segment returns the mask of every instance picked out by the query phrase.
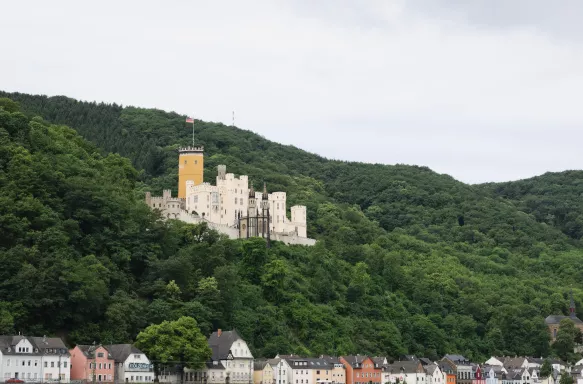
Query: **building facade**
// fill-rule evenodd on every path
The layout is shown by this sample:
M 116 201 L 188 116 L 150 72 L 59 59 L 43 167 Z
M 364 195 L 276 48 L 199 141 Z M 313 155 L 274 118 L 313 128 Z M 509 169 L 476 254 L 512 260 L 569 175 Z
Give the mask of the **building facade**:
M 58 338 L 36 337 L 19 336 L 0 336 L 0 381 L 5 381 L 9 379 L 17 379 L 25 381 L 59 381 L 66 383 L 70 381 L 70 355 L 62 340 Z
M 145 354 L 137 348 L 131 344 L 114 344 L 103 346 L 109 351 L 111 358 L 115 361 L 114 376 L 114 381 L 128 383 L 139 383 L 154 382 L 154 375 L 153 366 Z
M 245 341 L 239 335 L 236 330 L 228 331 L 223 331 L 220 329 L 212 333 L 208 340 L 209 345 L 212 351 L 212 361 L 220 362 L 224 368 L 225 381 L 228 377 L 230 383 L 249 383 L 253 381 L 254 369 L 253 365 L 254 359 L 252 354 Z
M 96 382 L 113 382 L 115 373 L 115 361 L 111 356 L 106 348 L 100 345 L 95 346 L 91 345 L 78 345 L 69 351 L 71 358 L 71 367 L 70 372 L 72 380 L 82 380 L 93 381 L 94 376 Z
M 339 361 L 344 365 L 346 372 L 346 384 L 363 384 L 382 383 L 382 367 L 378 366 L 370 357 L 357 355 L 355 356 L 340 356 Z
M 267 193 L 265 186 L 262 193 L 254 191 L 249 185 L 248 176 L 244 175 L 237 177 L 232 173 L 227 173 L 226 165 L 219 165 L 215 185 L 203 182 L 204 170 L 203 147 L 187 147 L 179 150 L 179 174 L 178 197 L 172 197 L 171 190 L 164 190 L 162 197 L 153 197 L 150 192 L 146 192 L 145 201 L 149 207 L 160 211 L 163 217 L 193 223 L 207 223 L 209 227 L 227 235 L 231 238 L 241 238 L 261 236 L 291 244 L 313 245 L 316 241 L 307 237 L 307 211 L 305 206 L 297 205 L 291 207 L 291 220 L 287 215 L 287 196 L 285 192 Z M 260 214 L 265 220 L 257 220 Z

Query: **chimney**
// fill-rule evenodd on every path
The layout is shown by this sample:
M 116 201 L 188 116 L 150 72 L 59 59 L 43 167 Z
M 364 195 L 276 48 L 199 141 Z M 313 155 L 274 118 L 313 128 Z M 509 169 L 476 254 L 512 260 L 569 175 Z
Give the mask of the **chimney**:
M 220 337 L 222 333 L 222 329 L 218 329 L 217 331 L 218 337 Z

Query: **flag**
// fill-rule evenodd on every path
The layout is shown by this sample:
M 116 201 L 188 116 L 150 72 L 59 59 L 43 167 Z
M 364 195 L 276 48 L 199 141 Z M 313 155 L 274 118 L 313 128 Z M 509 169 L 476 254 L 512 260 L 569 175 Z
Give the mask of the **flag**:
M 190 117 L 187 117 L 186 119 L 186 123 L 194 123 L 194 119 Z

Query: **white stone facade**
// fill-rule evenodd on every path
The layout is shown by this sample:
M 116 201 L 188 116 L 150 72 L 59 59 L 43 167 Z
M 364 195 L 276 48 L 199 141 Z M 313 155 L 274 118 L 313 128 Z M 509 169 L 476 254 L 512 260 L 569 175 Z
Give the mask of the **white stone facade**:
M 19 336 L 0 336 L 4 340 L 0 340 L 0 383 L 10 379 L 18 379 L 28 382 L 48 382 L 52 381 L 56 382 L 67 383 L 70 381 L 70 355 L 60 339 L 50 338 L 38 338 Z
M 263 192 L 254 192 L 257 205 L 250 204 L 251 199 L 248 176 L 244 175 L 237 177 L 232 173 L 226 173 L 226 165 L 219 165 L 215 186 L 208 183 L 202 183 L 197 185 L 191 180 L 186 180 L 186 199 L 181 199 L 171 196 L 170 190 L 164 190 L 162 197 L 152 197 L 150 193 L 146 192 L 145 202 L 152 209 L 159 209 L 163 217 L 180 220 L 190 223 L 199 223 L 206 222 L 209 227 L 227 235 L 231 238 L 240 238 L 243 232 L 238 229 L 241 217 L 253 216 L 257 211 L 262 209 Z M 287 244 L 315 245 L 315 240 L 307 238 L 307 210 L 305 206 L 297 205 L 291 207 L 291 220 L 287 215 L 287 197 L 285 192 L 275 192 L 267 195 L 270 215 L 270 236 L 272 240 L 281 241 Z

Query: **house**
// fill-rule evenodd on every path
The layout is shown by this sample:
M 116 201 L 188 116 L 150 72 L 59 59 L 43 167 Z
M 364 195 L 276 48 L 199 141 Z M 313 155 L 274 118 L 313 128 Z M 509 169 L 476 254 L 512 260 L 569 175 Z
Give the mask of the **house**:
M 434 363 L 432 364 L 425 365 L 426 377 L 426 384 L 446 384 L 446 377 L 445 373 L 441 371 L 440 366 Z M 421 364 L 423 365 L 423 359 L 420 359 Z
M 114 382 L 137 383 L 154 382 L 154 377 L 153 366 L 145 354 L 137 348 L 131 344 L 114 344 L 104 346 L 115 362 L 114 375 Z
M 451 365 L 447 363 L 443 362 L 437 362 L 438 365 L 445 376 L 446 384 L 456 384 L 457 382 L 457 374 L 454 367 Z
M 70 358 L 69 353 L 63 341 L 59 338 L 35 337 L 19 336 L 0 336 L 0 380 L 4 380 L 12 378 L 28 381 L 40 381 L 59 380 L 64 383 L 70 382 Z
M 273 371 L 274 379 L 276 384 L 289 384 L 288 375 L 291 371 L 291 368 L 288 363 L 284 359 L 276 357 L 276 358 L 268 360 L 269 364 L 273 367 Z
M 314 384 L 312 374 L 309 367 L 309 359 L 305 357 L 294 355 L 277 355 L 276 358 L 280 358 L 285 361 L 290 368 L 286 371 L 287 373 L 286 379 L 288 383 L 293 384 L 295 383 L 300 384 Z
M 69 351 L 71 358 L 71 367 L 70 372 L 72 380 L 82 380 L 93 381 L 93 376 L 95 376 L 95 381 L 100 382 L 114 382 L 115 361 L 111 356 L 106 348 L 101 345 L 78 345 Z
M 346 384 L 382 383 L 381 382 L 382 367 L 378 366 L 370 357 L 357 355 L 355 356 L 340 356 L 339 361 L 344 365 L 346 372 Z
M 332 370 L 331 379 L 332 384 L 346 384 L 346 373 L 345 369 L 344 364 L 341 363 L 337 357 L 323 355 L 319 357 L 325 360 L 332 366 Z M 378 359 L 380 358 L 375 358 Z
M 387 382 L 392 383 L 421 384 L 426 383 L 426 372 L 420 361 L 398 361 L 389 365 L 384 368 L 383 383 Z
M 253 380 L 254 384 L 275 384 L 274 374 L 274 370 L 270 363 L 266 360 L 262 359 L 263 360 L 255 360 L 254 365 L 254 369 Z
M 499 384 L 499 378 L 500 378 L 503 371 L 502 372 L 502 367 L 498 365 L 494 365 L 492 366 L 483 366 L 483 370 L 485 377 L 485 383 L 488 384 Z
M 486 384 L 486 378 L 483 376 L 481 367 L 479 365 L 473 364 L 472 365 L 473 375 L 472 384 Z
M 452 355 L 448 354 L 443 357 L 442 361 L 448 364 L 455 370 L 457 375 L 456 380 L 457 384 L 472 384 L 473 376 L 473 369 L 468 359 L 461 355 Z
M 223 331 L 220 329 L 212 333 L 208 340 L 209 345 L 212 351 L 212 356 L 210 360 L 220 362 L 224 368 L 225 379 L 228 378 L 230 383 L 249 383 L 253 378 L 253 356 L 245 341 L 241 337 L 236 330 L 228 331 Z

